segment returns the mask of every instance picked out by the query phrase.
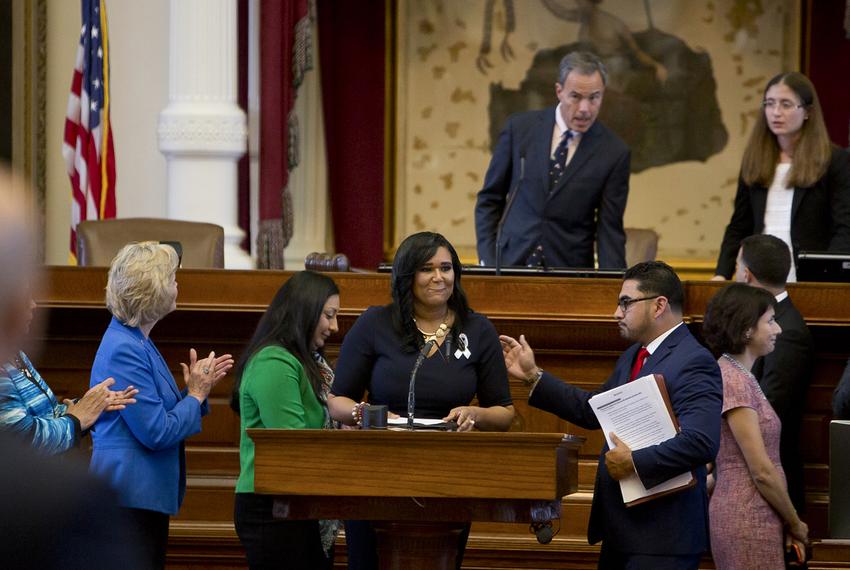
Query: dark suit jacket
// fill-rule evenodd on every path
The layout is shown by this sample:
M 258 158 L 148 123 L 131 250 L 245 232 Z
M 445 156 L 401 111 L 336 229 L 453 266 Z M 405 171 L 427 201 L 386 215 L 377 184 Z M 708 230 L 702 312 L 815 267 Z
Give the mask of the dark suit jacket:
M 813 365 L 814 348 L 812 336 L 803 318 L 790 299 L 786 298 L 776 305 L 776 320 L 782 329 L 773 352 L 755 362 L 752 371 L 757 378 L 766 396 L 782 422 L 780 450 L 782 463 L 787 479 L 789 493 L 796 509 L 801 513 L 805 508 L 803 461 L 800 449 L 802 418 Z
M 521 180 L 521 157 L 525 157 L 524 178 L 503 229 L 502 265 L 524 265 L 529 254 L 538 245 L 542 245 L 548 267 L 594 267 L 594 239 L 597 247 L 599 267 L 619 269 L 626 267 L 623 216 L 627 200 L 630 169 L 630 152 L 625 143 L 598 121 L 583 135 L 576 151 L 557 186 L 549 192 L 549 169 L 552 135 L 555 124 L 555 108 L 512 115 L 501 134 L 477 199 L 475 214 L 478 256 L 486 265 L 494 265 L 497 225 L 505 207 L 507 194 Z
M 708 549 L 708 502 L 705 465 L 715 459 L 719 446 L 723 391 L 720 371 L 715 359 L 690 333 L 685 324 L 672 333 L 646 361 L 640 374 L 662 374 L 681 430 L 677 436 L 661 444 L 632 452 L 636 470 L 645 487 L 650 488 L 686 471 L 695 471 L 698 485 L 684 491 L 628 508 L 624 505 L 619 483 L 610 477 L 603 460 L 608 447 L 604 446 L 600 455 L 587 540 L 592 544 L 604 539 L 606 546 L 622 553 L 677 556 L 697 554 Z M 560 417 L 587 429 L 599 429 L 599 424 L 587 401 L 592 395 L 627 383 L 640 344 L 634 344 L 620 357 L 612 374 L 599 391 L 589 392 L 567 384 L 545 372 L 529 398 L 530 405 L 556 414 Z
M 850 159 L 843 149 L 833 146 L 830 163 L 824 176 L 811 187 L 794 189 L 791 217 L 791 235 L 794 259 L 800 251 L 827 251 L 850 252 Z M 766 204 L 768 189 L 760 185 L 747 186 L 740 178 L 733 213 L 724 235 L 716 267 L 715 274 L 729 278 L 733 275 L 737 256 L 741 241 L 751 235 L 763 233 Z

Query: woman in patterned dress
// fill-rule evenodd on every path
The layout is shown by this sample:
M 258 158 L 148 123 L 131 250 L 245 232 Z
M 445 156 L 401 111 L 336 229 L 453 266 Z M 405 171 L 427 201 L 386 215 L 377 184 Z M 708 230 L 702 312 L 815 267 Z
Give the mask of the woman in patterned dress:
M 796 512 L 789 497 L 779 453 L 781 423 L 750 370 L 756 359 L 773 351 L 776 337 L 782 332 L 774 317 L 775 298 L 765 290 L 741 284 L 732 284 L 718 292 L 708 304 L 702 334 L 712 350 L 718 355 L 724 390 L 721 442 L 709 488 L 713 488 L 709 508 L 712 553 L 718 570 L 771 570 L 784 568 L 784 542 L 804 547 L 808 541 L 808 528 Z

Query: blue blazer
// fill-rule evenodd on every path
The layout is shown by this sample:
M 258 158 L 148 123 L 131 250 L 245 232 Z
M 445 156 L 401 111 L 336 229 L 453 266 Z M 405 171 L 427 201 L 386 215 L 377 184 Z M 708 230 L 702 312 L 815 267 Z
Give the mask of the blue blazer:
M 604 446 L 600 455 L 588 533 L 588 541 L 593 545 L 601 540 L 616 551 L 631 554 L 681 556 L 701 553 L 709 548 L 708 523 L 708 502 L 705 465 L 715 459 L 719 446 L 723 391 L 721 374 L 715 358 L 691 334 L 684 324 L 671 333 L 645 363 L 639 375 L 662 374 L 681 430 L 677 436 L 661 444 L 632 452 L 636 470 L 645 487 L 649 488 L 686 471 L 696 472 L 697 485 L 690 489 L 628 508 L 624 504 L 618 482 L 609 475 L 603 458 L 609 447 Z M 571 386 L 545 372 L 531 394 L 528 403 L 587 429 L 600 429 L 599 424 L 587 401 L 596 393 L 614 388 L 627 382 L 640 344 L 634 344 L 618 359 L 614 372 L 598 391 L 590 392 Z
M 163 358 L 151 340 L 145 337 L 139 328 L 128 327 L 113 318 L 102 340 L 94 361 L 91 378 L 92 386 L 108 377 L 113 377 L 116 382 L 112 389 L 121 390 L 131 385 L 137 387 L 136 403 L 119 412 L 103 413 L 91 431 L 93 446 L 90 470 L 110 483 L 117 492 L 121 506 L 155 511 L 175 515 L 185 495 L 186 477 L 184 439 L 201 431 L 201 418 L 207 411 L 206 401 L 202 407 L 197 400 L 180 391 Z
M 476 203 L 475 218 L 478 256 L 486 265 L 494 265 L 497 226 L 505 207 L 508 193 L 522 179 L 515 200 L 503 227 L 502 240 L 502 259 L 505 266 L 525 265 L 527 257 L 538 244 L 543 246 L 547 266 L 592 268 L 594 264 L 594 244 L 598 254 L 599 268 L 626 268 L 623 217 L 629 191 L 630 151 L 624 142 L 597 120 L 582 137 L 576 152 L 555 188 L 549 189 L 549 171 L 552 137 L 555 124 L 555 106 L 544 110 L 521 113 L 511 116 L 499 138 Z M 524 158 L 524 174 L 521 167 Z

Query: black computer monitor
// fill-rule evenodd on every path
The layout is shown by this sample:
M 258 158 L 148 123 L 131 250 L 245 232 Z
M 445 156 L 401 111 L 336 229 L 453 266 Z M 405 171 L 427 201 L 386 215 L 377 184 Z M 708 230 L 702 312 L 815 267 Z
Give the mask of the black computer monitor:
M 798 281 L 829 282 L 850 282 L 850 253 L 814 252 L 800 252 L 797 257 L 796 272 Z
M 832 420 L 829 426 L 829 447 L 830 451 L 829 464 L 829 506 L 828 513 L 830 537 L 836 539 L 850 539 L 850 493 L 848 493 L 847 484 L 850 479 L 850 421 Z

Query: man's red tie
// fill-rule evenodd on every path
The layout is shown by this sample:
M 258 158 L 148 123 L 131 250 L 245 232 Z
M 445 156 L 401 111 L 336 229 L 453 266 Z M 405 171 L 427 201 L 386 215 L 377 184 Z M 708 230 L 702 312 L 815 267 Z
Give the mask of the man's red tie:
M 641 347 L 638 352 L 631 372 L 630 381 L 635 380 L 638 376 L 646 360 L 650 354 L 646 347 Z

